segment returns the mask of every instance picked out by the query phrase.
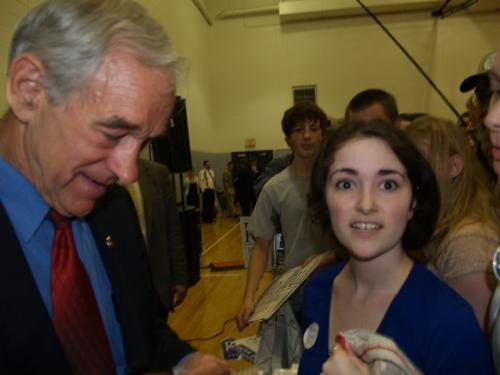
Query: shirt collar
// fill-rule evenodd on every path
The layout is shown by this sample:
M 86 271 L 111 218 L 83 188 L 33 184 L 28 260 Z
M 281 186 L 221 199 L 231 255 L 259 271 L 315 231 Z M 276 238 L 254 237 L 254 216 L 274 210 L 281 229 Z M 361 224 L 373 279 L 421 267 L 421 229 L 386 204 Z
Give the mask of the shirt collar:
M 0 201 L 4 207 L 10 219 L 13 226 L 20 237 L 25 241 L 29 241 L 45 218 L 50 208 L 29 180 L 0 156 Z

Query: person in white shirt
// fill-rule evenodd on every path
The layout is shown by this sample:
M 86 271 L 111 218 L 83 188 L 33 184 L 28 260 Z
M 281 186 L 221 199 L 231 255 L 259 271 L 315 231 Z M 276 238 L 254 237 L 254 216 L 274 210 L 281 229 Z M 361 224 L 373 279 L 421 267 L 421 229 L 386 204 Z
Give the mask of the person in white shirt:
M 211 169 L 211 165 L 209 160 L 205 160 L 203 163 L 203 167 L 199 173 L 199 183 L 200 189 L 202 193 L 202 220 L 206 223 L 210 223 L 214 221 L 216 216 L 215 207 L 215 172 Z

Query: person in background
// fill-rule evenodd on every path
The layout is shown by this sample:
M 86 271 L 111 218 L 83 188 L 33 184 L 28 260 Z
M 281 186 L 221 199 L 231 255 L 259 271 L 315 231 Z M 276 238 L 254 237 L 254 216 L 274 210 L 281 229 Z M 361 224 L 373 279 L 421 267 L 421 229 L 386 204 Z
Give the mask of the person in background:
M 254 181 L 253 189 L 255 200 L 257 200 L 264 185 L 268 182 L 270 178 L 279 173 L 285 169 L 289 166 L 292 160 L 292 154 L 288 154 L 283 156 L 272 159 L 266 166 L 263 171 Z
M 194 171 L 191 169 L 187 171 L 187 175 L 184 179 L 184 189 L 186 204 L 187 206 L 191 206 L 199 209 L 200 205 L 200 201 L 199 192 L 200 190 L 198 180 L 198 176 L 195 175 Z
M 500 55 L 498 52 L 489 73 L 489 85 L 491 93 L 491 98 L 487 115 L 484 122 L 490 133 L 490 139 L 492 146 L 492 152 L 493 166 L 497 175 L 500 176 Z M 490 331 L 492 343 L 493 356 L 497 373 L 500 374 L 500 283 L 498 281 L 497 285 L 490 308 L 489 321 Z M 498 270 L 499 259 L 497 257 L 495 262 Z M 499 276 L 497 271 L 497 278 Z
M 310 102 L 299 102 L 285 111 L 282 121 L 282 128 L 293 155 L 293 160 L 289 167 L 271 178 L 264 186 L 252 214 L 248 229 L 250 233 L 255 239 L 255 244 L 251 251 L 244 297 L 236 317 L 237 325 L 240 330 L 247 326 L 249 320 L 254 310 L 256 293 L 267 266 L 273 238 L 276 233 L 282 233 L 284 240 L 284 263 L 283 268 L 286 270 L 302 264 L 310 255 L 319 254 L 329 249 L 331 245 L 329 235 L 321 232 L 320 228 L 312 223 L 307 211 L 307 199 L 313 163 L 320 148 L 323 137 L 329 125 L 329 121 L 321 108 Z M 300 322 L 301 310 L 301 292 L 291 297 L 292 308 Z
M 223 172 L 223 180 L 224 194 L 226 199 L 228 214 L 228 216 L 235 217 L 239 216 L 235 208 L 235 191 L 233 181 L 233 165 L 231 161 L 227 163 L 226 171 Z
M 460 86 L 460 91 L 464 93 L 473 91 L 466 103 L 468 118 L 468 122 L 460 121 L 467 124 L 466 130 L 468 134 L 473 140 L 473 147 L 474 151 L 485 170 L 490 181 L 490 186 L 494 188 L 496 177 L 495 172 L 492 166 L 491 145 L 488 132 L 484 124 L 484 119 L 487 113 L 491 94 L 490 95 L 488 73 L 493 65 L 497 52 L 491 52 L 482 58 L 479 64 L 477 73 L 467 77 L 463 81 Z
M 236 185 L 238 192 L 242 216 L 250 216 L 252 212 L 253 207 L 252 202 L 254 196 L 252 188 L 253 184 L 253 178 L 252 171 L 249 167 L 248 161 L 245 159 L 241 159 L 239 163 L 239 170 L 237 178 Z
M 491 267 L 491 259 L 496 248 L 500 243 L 500 204 L 495 200 L 489 187 L 486 173 L 470 147 L 466 136 L 462 129 L 451 121 L 426 115 L 414 121 L 403 130 L 414 142 L 432 166 L 438 181 L 441 198 L 441 205 L 439 218 L 433 237 L 424 249 L 425 258 L 429 261 L 429 266 L 440 278 L 465 298 L 473 307 L 480 326 L 487 332 L 487 314 L 495 283 L 495 279 Z
M 478 324 L 471 307 L 466 301 L 423 266 L 412 261 L 408 253 L 419 249 L 431 238 L 439 212 L 439 192 L 436 179 L 429 164 L 403 132 L 382 122 L 348 122 L 329 134 L 316 161 L 311 182 L 311 214 L 327 230 L 331 230 L 338 245 L 333 249 L 347 253 L 348 259 L 316 272 L 306 285 L 304 293 L 304 350 L 299 369 L 299 375 L 318 375 L 325 360 L 336 362 L 344 358 L 336 353 L 346 354 L 350 347 L 336 347 L 336 337 L 346 331 L 360 329 L 389 337 L 423 374 L 427 375 L 440 374 L 493 374 L 493 368 L 490 348 Z M 359 362 L 360 368 L 368 369 L 368 365 Z
M 352 121 L 368 121 L 377 119 L 388 122 L 398 128 L 400 127 L 400 121 L 397 103 L 393 95 L 381 89 L 368 89 L 360 92 L 353 97 L 349 102 L 345 111 L 345 120 Z M 257 199 L 264 185 L 271 177 L 285 169 L 293 160 L 290 154 L 272 160 L 266 167 L 254 184 L 254 194 Z M 335 126 L 335 120 L 329 119 L 329 127 Z
M 28 12 L 17 27 L 10 46 L 6 95 L 9 107 L 0 121 L 0 234 L 2 240 L 2 261 L 0 265 L 1 327 L 0 374 L 86 374 L 101 375 L 169 371 L 187 374 L 229 374 L 229 367 L 214 356 L 197 352 L 178 338 L 165 322 L 154 318 L 152 288 L 148 271 L 145 245 L 131 199 L 125 189 L 114 183 L 131 184 L 137 179 L 139 153 L 148 140 L 162 134 L 175 102 L 176 73 L 180 68 L 181 59 L 160 25 L 137 2 L 126 0 L 51 0 L 40 4 Z
M 255 185 L 255 181 L 259 178 L 262 172 L 259 168 L 257 161 L 258 160 L 252 159 L 250 162 L 250 166 L 252 177 L 252 187 Z M 255 206 L 257 198 L 255 194 L 253 188 L 251 191 L 251 200 L 252 210 Z
M 400 127 L 400 118 L 397 103 L 393 95 L 381 89 L 375 89 L 371 89 L 363 90 L 354 96 L 349 102 L 345 111 L 345 121 L 368 121 L 379 120 L 387 122 L 398 128 Z
M 181 225 L 169 170 L 166 166 L 149 160 L 139 159 L 139 172 L 137 181 L 126 186 L 135 206 L 141 228 L 146 244 L 148 257 L 154 285 L 159 302 L 156 308 L 157 316 L 161 319 L 168 320 L 168 311 L 173 311 L 175 306 L 181 304 L 187 295 L 188 285 L 188 275 L 186 255 Z
M 208 223 L 214 222 L 216 215 L 215 200 L 216 202 L 215 187 L 215 174 L 208 159 L 203 162 L 203 168 L 200 170 L 198 179 L 200 188 L 202 195 L 202 218 L 203 222 Z
M 261 172 L 258 167 L 258 164 L 256 160 L 254 159 L 253 158 L 250 162 L 250 166 L 252 174 L 254 180 L 257 179 Z

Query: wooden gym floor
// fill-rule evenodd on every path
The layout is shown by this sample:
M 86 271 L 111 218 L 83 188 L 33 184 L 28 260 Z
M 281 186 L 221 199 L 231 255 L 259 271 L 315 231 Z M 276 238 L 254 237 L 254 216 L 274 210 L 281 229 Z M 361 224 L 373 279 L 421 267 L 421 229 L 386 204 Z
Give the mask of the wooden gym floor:
M 239 333 L 234 320 L 229 321 L 224 328 L 224 332 L 215 338 L 206 339 L 220 332 L 223 328 L 224 322 L 235 317 L 243 297 L 246 278 L 246 270 L 211 271 L 208 267 L 212 262 L 232 261 L 243 260 L 243 252 L 240 231 L 239 220 L 219 215 L 214 223 L 202 224 L 202 254 L 200 263 L 202 267 L 200 281 L 193 287 L 189 289 L 186 299 L 174 312 L 170 313 L 168 322 L 181 338 L 185 340 L 197 339 L 189 342 L 195 348 L 223 358 L 221 340 L 230 337 L 241 338 L 250 336 L 255 334 L 259 325 L 254 323 Z M 252 365 L 246 360 L 230 360 L 230 365 L 236 369 L 245 369 Z M 259 293 L 267 286 L 272 277 L 270 273 L 266 272 Z

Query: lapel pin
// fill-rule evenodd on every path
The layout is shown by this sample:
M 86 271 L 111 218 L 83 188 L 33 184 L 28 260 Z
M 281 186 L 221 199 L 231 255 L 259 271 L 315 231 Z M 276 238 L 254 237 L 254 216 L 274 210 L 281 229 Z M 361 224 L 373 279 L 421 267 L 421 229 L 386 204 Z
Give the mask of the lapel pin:
M 105 240 L 105 244 L 107 248 L 112 249 L 114 247 L 114 243 L 112 238 L 109 234 L 108 236 L 106 236 Z

